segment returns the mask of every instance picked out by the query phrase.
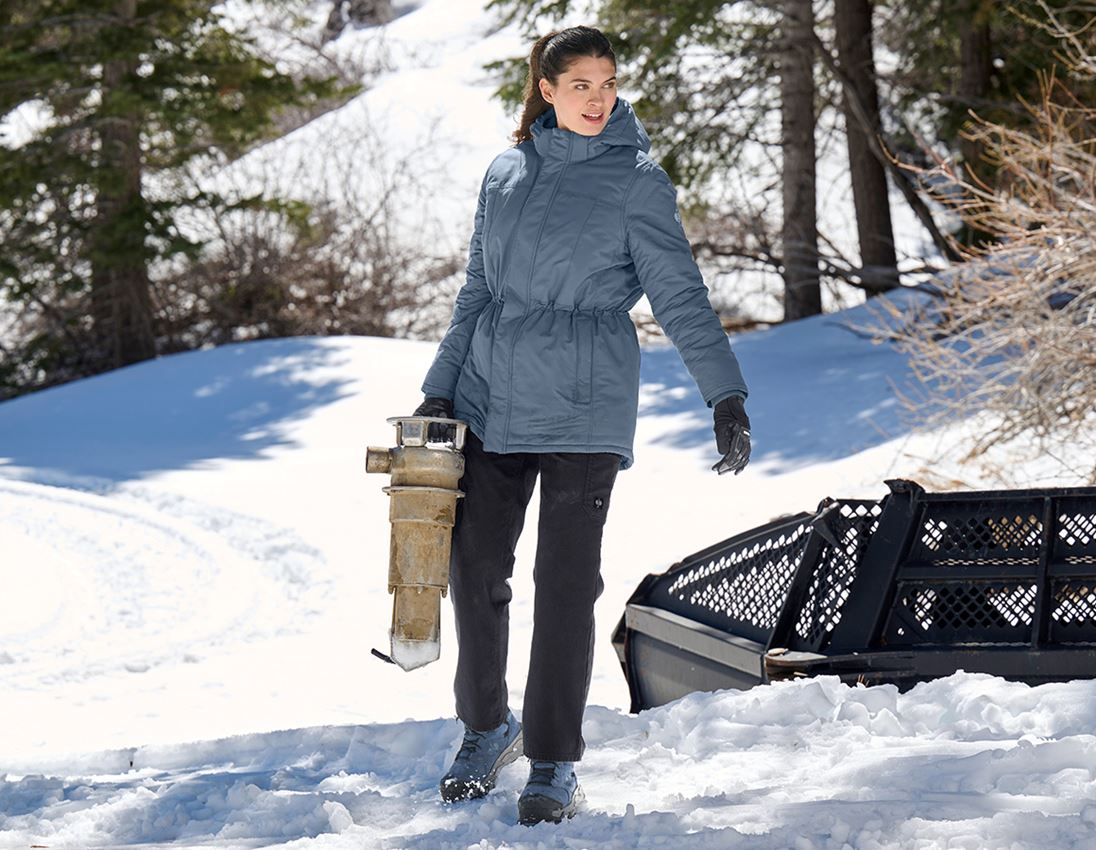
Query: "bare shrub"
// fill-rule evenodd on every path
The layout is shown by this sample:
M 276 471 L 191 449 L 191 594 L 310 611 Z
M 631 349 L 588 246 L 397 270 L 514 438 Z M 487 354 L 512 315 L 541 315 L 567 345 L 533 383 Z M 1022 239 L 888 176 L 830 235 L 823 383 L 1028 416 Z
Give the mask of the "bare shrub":
M 351 228 L 340 226 L 341 212 L 330 206 L 310 211 L 306 227 L 299 227 L 272 213 L 249 213 L 236 223 L 224 223 L 221 244 L 198 261 L 156 283 L 167 338 L 166 350 L 181 350 L 248 339 L 310 335 L 408 336 L 436 325 L 425 318 L 421 307 L 431 287 L 458 271 L 455 259 L 430 260 L 395 242 L 384 229 L 362 221 Z
M 33 298 L 20 302 L 12 300 L 6 302 L 0 316 L 0 400 L 93 374 L 96 370 L 88 355 L 94 348 L 95 338 L 92 330 L 88 297 L 67 291 L 62 286 L 50 286 L 48 297 L 38 291 Z
M 964 133 L 980 143 L 1002 172 L 998 189 L 965 179 L 949 162 L 939 161 L 927 173 L 942 175 L 964 189 L 951 204 L 965 221 L 1000 239 L 999 243 L 961 250 L 965 263 L 932 280 L 932 296 L 915 302 L 912 308 L 879 303 L 877 317 L 894 330 L 886 334 L 906 355 L 921 388 L 898 396 L 916 423 L 929 428 L 976 416 L 980 429 L 965 438 L 963 463 L 984 455 L 990 448 L 1022 441 L 1051 458 L 1060 450 L 1085 458 L 1082 469 L 1073 468 L 1067 457 L 1060 462 L 1071 474 L 1096 484 L 1096 276 L 1096 110 L 1074 97 L 1054 72 L 1042 77 L 1038 102 L 1021 104 L 1035 120 L 1035 131 L 1023 132 L 975 117 Z M 1069 33 L 1068 45 L 1074 53 L 1083 36 L 1089 62 L 1068 65 L 1068 71 L 1082 76 L 1096 68 L 1096 26 L 1085 33 Z
M 366 121 L 360 126 L 336 125 L 295 159 L 279 148 L 239 165 L 227 179 L 238 183 L 235 193 L 242 199 L 252 193 L 266 201 L 242 201 L 232 214 L 211 216 L 200 225 L 208 234 L 206 249 L 197 259 L 157 270 L 155 288 L 165 350 L 182 350 L 240 340 L 301 335 L 364 335 L 421 338 L 441 334 L 448 318 L 442 308 L 459 286 L 464 257 L 460 251 L 448 251 L 436 235 L 437 219 L 431 219 L 430 186 L 438 177 L 424 167 L 434 142 L 428 139 L 392 160 L 382 137 Z M 199 193 L 202 179 L 192 174 L 192 192 Z
M 396 16 L 390 0 L 332 0 L 332 7 L 323 32 L 323 37 L 325 41 L 335 38 L 341 33 L 348 23 L 369 26 L 388 23 Z
M 273 117 L 270 138 L 286 135 L 316 118 L 340 107 L 363 90 L 369 90 L 380 76 L 394 69 L 385 26 L 394 16 L 389 0 L 332 0 L 329 20 L 324 25 L 318 22 L 316 5 L 308 0 L 249 0 L 235 3 L 224 24 L 248 39 L 254 54 L 277 66 L 295 79 L 334 77 L 340 88 L 334 96 L 302 104 L 280 105 Z M 367 35 L 342 44 L 334 41 L 348 22 L 367 31 Z

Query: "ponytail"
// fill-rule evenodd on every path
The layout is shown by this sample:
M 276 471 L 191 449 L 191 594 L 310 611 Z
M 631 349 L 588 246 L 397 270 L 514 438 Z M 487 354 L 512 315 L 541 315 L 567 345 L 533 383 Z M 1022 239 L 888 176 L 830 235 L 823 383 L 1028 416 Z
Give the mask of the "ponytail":
M 550 32 L 537 40 L 531 49 L 528 61 L 529 66 L 523 92 L 523 109 L 519 125 L 510 137 L 516 145 L 532 138 L 530 127 L 537 118 L 553 106 L 543 98 L 539 84 L 541 79 L 547 79 L 553 87 L 558 85 L 559 78 L 570 66 L 574 59 L 585 56 L 596 58 L 609 58 L 616 66 L 616 57 L 608 38 L 596 27 L 576 26 L 562 30 Z

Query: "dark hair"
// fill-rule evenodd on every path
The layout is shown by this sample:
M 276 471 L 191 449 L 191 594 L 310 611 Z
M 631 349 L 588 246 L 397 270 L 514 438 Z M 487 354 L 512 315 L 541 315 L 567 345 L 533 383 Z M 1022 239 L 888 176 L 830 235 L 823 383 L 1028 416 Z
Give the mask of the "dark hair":
M 543 99 L 539 84 L 540 79 L 546 78 L 553 87 L 557 85 L 560 75 L 566 71 L 574 60 L 581 57 L 610 58 L 616 67 L 616 57 L 609 39 L 599 29 L 580 25 L 549 33 L 536 41 L 531 50 L 528 62 L 529 66 L 523 94 L 524 104 L 519 126 L 511 136 L 515 144 L 531 139 L 530 127 L 534 120 L 549 109 L 551 105 Z

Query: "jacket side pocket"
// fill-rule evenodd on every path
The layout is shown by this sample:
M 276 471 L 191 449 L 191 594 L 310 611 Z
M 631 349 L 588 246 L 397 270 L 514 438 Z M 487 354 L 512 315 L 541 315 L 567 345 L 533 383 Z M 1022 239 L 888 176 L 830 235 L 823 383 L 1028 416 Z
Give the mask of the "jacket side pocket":
M 576 344 L 577 348 L 574 399 L 577 404 L 589 404 L 592 396 L 593 350 L 594 319 L 592 315 L 577 311 L 574 313 L 576 328 Z

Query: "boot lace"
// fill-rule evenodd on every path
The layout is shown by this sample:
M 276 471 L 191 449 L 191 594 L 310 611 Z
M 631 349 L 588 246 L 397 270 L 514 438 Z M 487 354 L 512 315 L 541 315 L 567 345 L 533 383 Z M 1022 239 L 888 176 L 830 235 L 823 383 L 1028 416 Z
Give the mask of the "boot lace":
M 479 750 L 489 733 L 466 729 L 462 743 L 457 755 L 457 759 L 466 759 Z
M 555 777 L 556 763 L 552 761 L 540 761 L 536 760 L 532 762 L 528 784 L 540 784 L 552 786 Z

